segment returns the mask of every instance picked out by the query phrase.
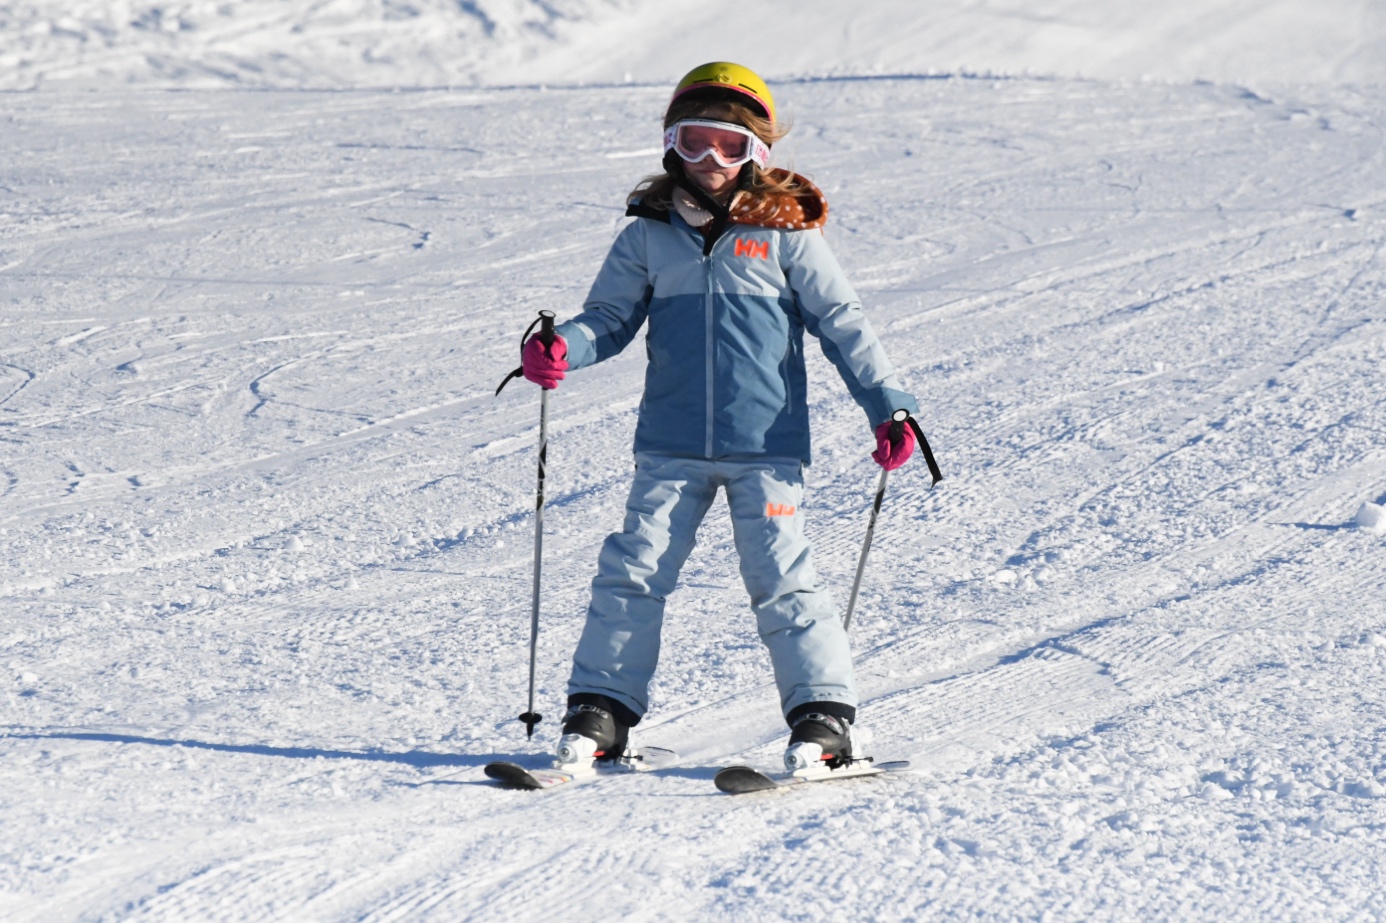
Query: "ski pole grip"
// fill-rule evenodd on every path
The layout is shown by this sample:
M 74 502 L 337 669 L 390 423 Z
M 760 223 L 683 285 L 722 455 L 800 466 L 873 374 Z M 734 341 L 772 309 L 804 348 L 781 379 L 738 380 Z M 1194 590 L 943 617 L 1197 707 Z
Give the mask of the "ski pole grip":
M 540 330 L 538 337 L 547 349 L 552 346 L 555 336 L 555 315 L 552 311 L 542 310 L 539 312 L 540 326 Z
M 891 419 L 891 423 L 888 433 L 889 441 L 893 444 L 897 443 L 902 440 L 905 426 L 909 415 L 908 411 L 901 409 L 894 412 Z
M 537 335 L 551 357 L 551 347 L 556 335 L 554 325 L 555 316 L 553 312 L 545 310 L 541 310 L 538 317 L 527 327 L 520 340 L 521 352 L 536 324 L 540 327 L 540 331 Z M 496 390 L 495 395 L 498 396 L 507 384 L 512 380 L 523 376 L 523 364 L 504 378 Z

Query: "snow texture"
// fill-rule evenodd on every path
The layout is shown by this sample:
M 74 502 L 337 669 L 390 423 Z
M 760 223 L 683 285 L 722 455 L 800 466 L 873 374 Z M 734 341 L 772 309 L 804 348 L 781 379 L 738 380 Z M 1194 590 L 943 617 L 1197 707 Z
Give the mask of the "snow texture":
M 1357 526 L 1380 533 L 1386 533 L 1386 508 L 1376 503 L 1364 502 L 1359 508 L 1354 519 Z
M 492 397 L 537 309 L 573 314 L 621 220 L 623 194 L 658 163 L 658 118 L 672 74 L 727 47 L 704 41 L 724 5 L 600 2 L 336 3 L 0 4 L 1 79 L 31 91 L 0 94 L 0 914 L 6 921 L 731 919 L 1374 920 L 1386 914 L 1386 541 L 1378 525 L 1386 491 L 1386 207 L 1379 4 L 1077 4 L 1006 5 L 882 5 L 803 45 L 769 50 L 777 97 L 797 123 L 776 157 L 813 176 L 834 206 L 826 233 L 913 390 L 947 478 L 934 490 L 915 461 L 892 477 L 852 628 L 864 708 L 879 757 L 913 760 L 911 774 L 732 799 L 713 790 L 714 769 L 734 762 L 774 767 L 787 736 L 740 582 L 724 503 L 714 508 L 670 606 L 651 712 L 636 742 L 681 750 L 678 767 L 536 795 L 487 785 L 480 767 L 494 757 L 544 765 L 601 538 L 620 522 L 644 362 L 641 348 L 567 379 L 553 397 L 537 738 L 523 735 L 538 391 L 522 382 Z M 809 351 L 815 451 L 806 510 L 820 569 L 845 602 L 876 479 L 872 436 L 826 359 Z M 586 48 L 589 85 L 537 86 Z M 669 36 L 623 58 L 610 50 L 658 19 Z M 475 81 L 526 85 L 392 92 L 350 87 Z M 932 77 L 910 48 L 957 50 Z M 821 22 L 827 3 L 803 3 L 804 23 Z
M 552 83 L 669 82 L 705 59 L 753 61 L 762 73 L 777 77 L 914 73 L 1057 74 L 1117 80 L 1192 80 L 1269 84 L 1386 82 L 1386 6 L 1376 0 L 1174 0 L 1156 4 L 1129 0 L 874 0 L 845 9 L 841 0 L 773 0 L 750 5 L 738 0 L 143 0 L 0 0 L 0 90 L 59 84 L 100 87 L 122 82 L 179 87 L 243 86 L 293 88 L 426 87 Z

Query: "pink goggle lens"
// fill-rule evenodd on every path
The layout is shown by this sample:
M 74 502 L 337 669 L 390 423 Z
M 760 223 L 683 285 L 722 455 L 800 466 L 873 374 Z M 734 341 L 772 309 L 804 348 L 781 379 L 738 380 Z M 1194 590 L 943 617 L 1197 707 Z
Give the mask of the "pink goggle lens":
M 696 163 L 710 156 L 722 167 L 738 166 L 753 160 L 763 167 L 768 159 L 768 148 L 757 138 L 747 130 L 737 126 L 700 121 L 684 121 L 672 126 L 666 136 L 666 149 L 673 148 L 684 161 Z
M 749 159 L 750 140 L 747 136 L 730 130 L 704 125 L 683 125 L 676 139 L 678 152 L 686 159 L 697 161 L 711 153 L 725 165 Z

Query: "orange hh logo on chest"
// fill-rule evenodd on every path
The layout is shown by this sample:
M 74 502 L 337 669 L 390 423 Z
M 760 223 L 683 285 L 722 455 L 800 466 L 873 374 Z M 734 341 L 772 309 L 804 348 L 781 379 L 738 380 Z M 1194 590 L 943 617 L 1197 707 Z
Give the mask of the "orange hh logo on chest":
M 786 504 L 766 503 L 766 517 L 783 517 L 794 516 L 797 509 L 795 505 Z
M 734 255 L 738 257 L 744 256 L 752 258 L 768 259 L 769 241 L 761 241 L 745 240 L 738 238 L 735 242 Z

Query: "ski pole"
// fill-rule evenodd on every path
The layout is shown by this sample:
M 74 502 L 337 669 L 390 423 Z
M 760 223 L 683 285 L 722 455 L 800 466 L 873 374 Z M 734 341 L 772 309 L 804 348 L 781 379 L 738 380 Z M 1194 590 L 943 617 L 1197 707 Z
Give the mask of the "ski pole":
M 535 530 L 528 696 L 528 708 L 518 719 L 526 725 L 527 739 L 532 739 L 534 727 L 542 721 L 542 715 L 535 712 L 535 699 L 537 644 L 539 628 L 542 560 L 543 518 L 545 499 L 544 489 L 546 472 L 548 396 L 548 389 L 542 389 L 541 394 Z M 536 324 L 541 328 L 537 335 L 547 350 L 551 347 L 555 336 L 553 311 L 540 311 L 537 320 L 531 324 L 522 337 L 522 347 Z M 509 375 L 496 390 L 497 396 L 510 380 L 523 374 L 522 367 Z
M 864 544 L 860 555 L 844 621 L 844 629 L 849 629 L 876 524 L 886 491 L 889 471 L 883 468 L 869 518 Z M 916 435 L 932 478 L 931 489 L 942 477 L 930 447 L 918 424 L 903 408 L 892 414 L 888 437 L 891 443 L 898 441 L 903 435 L 905 425 L 909 425 Z
M 883 467 L 868 522 L 864 544 L 860 555 L 844 621 L 844 629 L 849 628 L 864 572 L 866 562 L 879 512 L 881 508 L 887 487 L 889 471 Z M 893 443 L 901 438 L 908 412 L 902 409 L 896 411 L 892 416 L 888 438 Z

